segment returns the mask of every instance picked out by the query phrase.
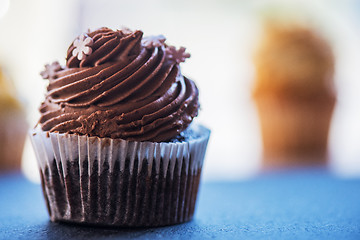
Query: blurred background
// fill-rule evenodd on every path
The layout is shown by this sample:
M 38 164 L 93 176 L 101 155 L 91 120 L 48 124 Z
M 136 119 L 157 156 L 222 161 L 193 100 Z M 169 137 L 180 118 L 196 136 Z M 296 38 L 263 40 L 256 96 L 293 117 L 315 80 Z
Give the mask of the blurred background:
M 89 0 L 0 0 L 0 62 L 1 70 L 0 81 L 0 167 L 1 171 L 10 171 L 19 167 L 22 153 L 22 169 L 31 180 L 38 181 L 38 172 L 34 153 L 28 139 L 24 140 L 27 127 L 34 127 L 39 119 L 38 109 L 45 93 L 46 82 L 39 75 L 45 64 L 57 60 L 64 65 L 67 48 L 76 37 L 83 32 L 105 26 L 115 29 L 123 26 L 143 30 L 145 36 L 163 34 L 171 45 L 186 47 L 191 56 L 181 67 L 183 74 L 196 82 L 200 90 L 201 111 L 197 120 L 212 129 L 203 175 L 204 180 L 231 180 L 249 178 L 266 169 L 327 165 L 337 174 L 348 177 L 360 177 L 360 77 L 360 2 L 355 0 L 301 0 L 284 1 L 276 0 L 224 0 L 172 1 L 166 0 L 140 1 L 108 0 L 101 1 Z

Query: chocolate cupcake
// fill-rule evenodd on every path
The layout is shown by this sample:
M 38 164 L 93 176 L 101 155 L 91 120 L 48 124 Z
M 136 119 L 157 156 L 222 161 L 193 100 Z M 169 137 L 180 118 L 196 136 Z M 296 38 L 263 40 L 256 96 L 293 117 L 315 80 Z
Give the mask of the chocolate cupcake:
M 63 221 L 87 224 L 113 226 L 160 226 L 181 223 L 191 219 L 194 211 L 202 166 L 210 131 L 203 126 L 192 123 L 199 110 L 198 90 L 194 82 L 181 74 L 179 64 L 190 56 L 183 48 L 177 49 L 166 44 L 164 36 L 143 37 L 143 32 L 124 29 L 114 31 L 107 28 L 101 28 L 95 31 L 83 34 L 74 40 L 68 49 L 65 68 L 56 62 L 47 66 L 42 73 L 42 77 L 49 80 L 46 97 L 40 108 L 41 116 L 38 126 L 30 134 L 39 164 L 44 195 L 52 221 Z

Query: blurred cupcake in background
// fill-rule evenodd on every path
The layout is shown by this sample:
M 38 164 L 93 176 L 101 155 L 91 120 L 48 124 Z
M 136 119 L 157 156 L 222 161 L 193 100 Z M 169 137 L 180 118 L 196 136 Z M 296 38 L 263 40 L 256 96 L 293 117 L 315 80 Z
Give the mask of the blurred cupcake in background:
M 254 59 L 256 75 L 254 84 L 253 95 L 258 111 L 262 136 L 264 165 L 268 167 L 312 165 L 321 165 L 326 163 L 327 155 L 327 142 L 330 123 L 335 103 L 335 93 L 333 85 L 334 63 L 334 57 L 330 46 L 319 34 L 307 27 L 294 24 L 281 24 L 271 21 L 264 24 L 264 34 L 257 48 Z
M 23 107 L 19 101 L 16 97 L 15 90 L 10 80 L 4 73 L 0 67 L 0 172 L 8 171 L 13 170 L 20 170 L 21 166 L 21 161 L 24 144 L 27 130 L 28 126 L 25 117 L 25 112 Z

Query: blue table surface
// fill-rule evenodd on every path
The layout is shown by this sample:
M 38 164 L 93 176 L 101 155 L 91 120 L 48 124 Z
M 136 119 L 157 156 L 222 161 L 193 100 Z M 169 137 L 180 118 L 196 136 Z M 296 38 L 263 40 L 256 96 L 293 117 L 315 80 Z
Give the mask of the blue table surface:
M 157 228 L 118 229 L 114 228 L 98 228 L 50 222 L 46 210 L 40 186 L 29 182 L 19 174 L 6 174 L 0 175 L 0 239 L 135 239 L 300 239 L 360 239 L 360 179 L 340 179 L 323 169 L 309 169 L 307 170 L 295 170 L 284 172 L 262 174 L 250 180 L 234 182 L 207 182 L 201 185 L 195 218 L 190 222 L 173 226 Z

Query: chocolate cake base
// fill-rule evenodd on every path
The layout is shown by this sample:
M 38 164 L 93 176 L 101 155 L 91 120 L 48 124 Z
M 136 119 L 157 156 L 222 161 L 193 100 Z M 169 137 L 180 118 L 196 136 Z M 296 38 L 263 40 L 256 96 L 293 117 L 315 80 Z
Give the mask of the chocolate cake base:
M 150 167 L 145 159 L 139 170 L 137 158 L 133 163 L 133 168 L 130 172 L 130 159 L 126 159 L 124 168 L 121 172 L 120 162 L 115 160 L 111 172 L 107 160 L 100 167 L 97 160 L 93 161 L 91 167 L 88 160 L 81 162 L 76 160 L 66 161 L 65 166 L 53 159 L 51 169 L 48 165 L 40 171 L 43 190 L 51 221 L 62 221 L 94 225 L 114 226 L 151 227 L 175 224 L 189 221 L 193 217 L 201 172 L 201 167 L 194 171 L 190 169 L 191 164 L 185 164 L 183 160 L 177 159 L 173 169 L 164 169 L 163 158 L 159 165 L 160 171 L 156 171 L 156 163 Z M 193 162 L 190 155 L 189 163 Z
M 137 142 L 118 139 L 91 137 L 73 134 L 66 134 L 48 132 L 35 128 L 29 135 L 34 147 L 39 166 L 44 195 L 52 221 L 62 221 L 100 226 L 149 227 L 168 225 L 180 223 L 190 220 L 193 216 L 203 162 L 210 133 L 208 129 L 200 125 L 192 125 L 193 134 L 189 135 L 184 141 L 180 139 L 175 142 Z

